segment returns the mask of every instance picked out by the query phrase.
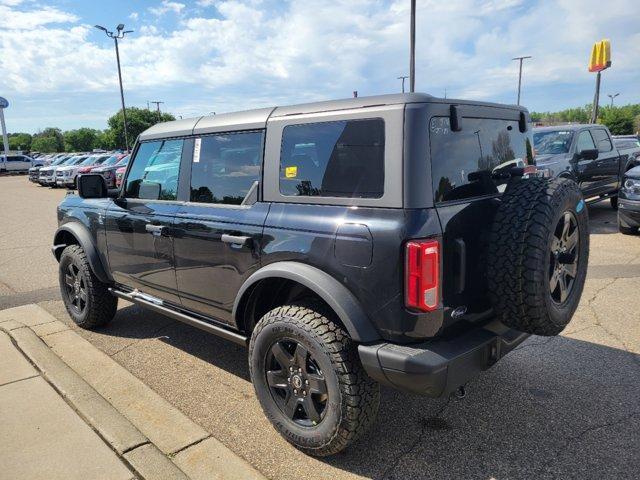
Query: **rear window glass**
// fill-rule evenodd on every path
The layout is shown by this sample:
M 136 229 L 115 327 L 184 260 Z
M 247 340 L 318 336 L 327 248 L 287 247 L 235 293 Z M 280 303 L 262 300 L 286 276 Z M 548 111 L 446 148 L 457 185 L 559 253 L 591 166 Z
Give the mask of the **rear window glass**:
M 280 193 L 289 196 L 313 196 L 359 198 L 382 198 L 384 187 L 384 147 L 385 141 L 384 122 L 381 118 L 315 123 L 285 126 L 283 133 L 280 169 Z
M 545 131 L 535 132 L 533 135 L 536 153 L 544 155 L 568 153 L 570 148 L 574 132 L 569 130 L 559 130 L 555 131 Z
M 433 117 L 430 122 L 430 140 L 433 188 L 436 202 L 460 200 L 489 195 L 503 192 L 509 179 L 508 170 L 514 167 L 521 167 L 534 163 L 530 136 L 519 131 L 518 121 L 491 119 L 464 118 L 461 131 L 451 131 L 448 117 Z

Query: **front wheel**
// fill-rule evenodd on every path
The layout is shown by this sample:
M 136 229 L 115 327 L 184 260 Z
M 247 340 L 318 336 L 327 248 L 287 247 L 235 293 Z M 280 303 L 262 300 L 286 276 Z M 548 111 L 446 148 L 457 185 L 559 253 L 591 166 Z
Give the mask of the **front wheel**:
M 67 311 L 74 322 L 82 328 L 89 329 L 100 327 L 108 323 L 115 315 L 117 308 L 117 298 L 110 294 L 108 287 L 99 280 L 92 271 L 85 253 L 79 245 L 70 245 L 62 252 L 59 263 L 59 280 L 62 297 Z
M 327 456 L 341 451 L 363 434 L 374 423 L 379 403 L 379 385 L 366 374 L 359 360 L 356 346 L 341 325 L 321 312 L 321 307 L 311 304 L 281 306 L 267 313 L 259 322 L 253 332 L 249 350 L 250 373 L 256 394 L 267 417 L 284 438 L 302 451 L 315 456 Z

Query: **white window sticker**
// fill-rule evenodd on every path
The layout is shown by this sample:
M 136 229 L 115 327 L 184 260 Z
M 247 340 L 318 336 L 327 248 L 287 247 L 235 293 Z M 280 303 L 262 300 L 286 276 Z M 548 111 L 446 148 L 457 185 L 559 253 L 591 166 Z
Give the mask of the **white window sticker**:
M 196 138 L 195 140 L 193 156 L 193 163 L 199 163 L 200 159 L 201 145 L 201 138 Z

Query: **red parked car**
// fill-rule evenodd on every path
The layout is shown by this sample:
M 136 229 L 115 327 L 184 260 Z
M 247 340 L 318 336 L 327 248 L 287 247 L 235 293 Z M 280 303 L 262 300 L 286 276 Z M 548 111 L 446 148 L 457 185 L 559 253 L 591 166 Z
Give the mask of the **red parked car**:
M 116 170 L 116 180 L 115 178 L 117 188 L 120 188 L 126 169 L 126 165 L 125 167 L 121 167 Z

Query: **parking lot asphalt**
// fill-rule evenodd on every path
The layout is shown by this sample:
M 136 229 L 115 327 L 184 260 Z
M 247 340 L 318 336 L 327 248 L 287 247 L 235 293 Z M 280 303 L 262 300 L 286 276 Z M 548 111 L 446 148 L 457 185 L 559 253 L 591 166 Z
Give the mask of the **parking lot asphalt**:
M 589 208 L 591 223 L 591 256 L 585 292 L 574 319 L 560 337 L 532 337 L 488 371 L 467 385 L 467 397 L 432 400 L 383 388 L 378 422 L 366 437 L 346 452 L 324 460 L 307 457 L 283 441 L 264 417 L 250 385 L 245 349 L 172 320 L 123 302 L 112 324 L 96 332 L 77 331 L 270 478 L 398 478 L 464 478 L 483 479 L 556 478 L 637 478 L 640 462 L 640 238 L 617 234 L 615 213 L 605 201 Z M 30 185 L 25 177 L 0 177 L 0 203 L 3 207 L 0 234 L 0 309 L 36 302 L 67 324 L 71 323 L 58 296 L 56 263 L 49 250 L 56 225 L 55 207 L 67 192 Z

